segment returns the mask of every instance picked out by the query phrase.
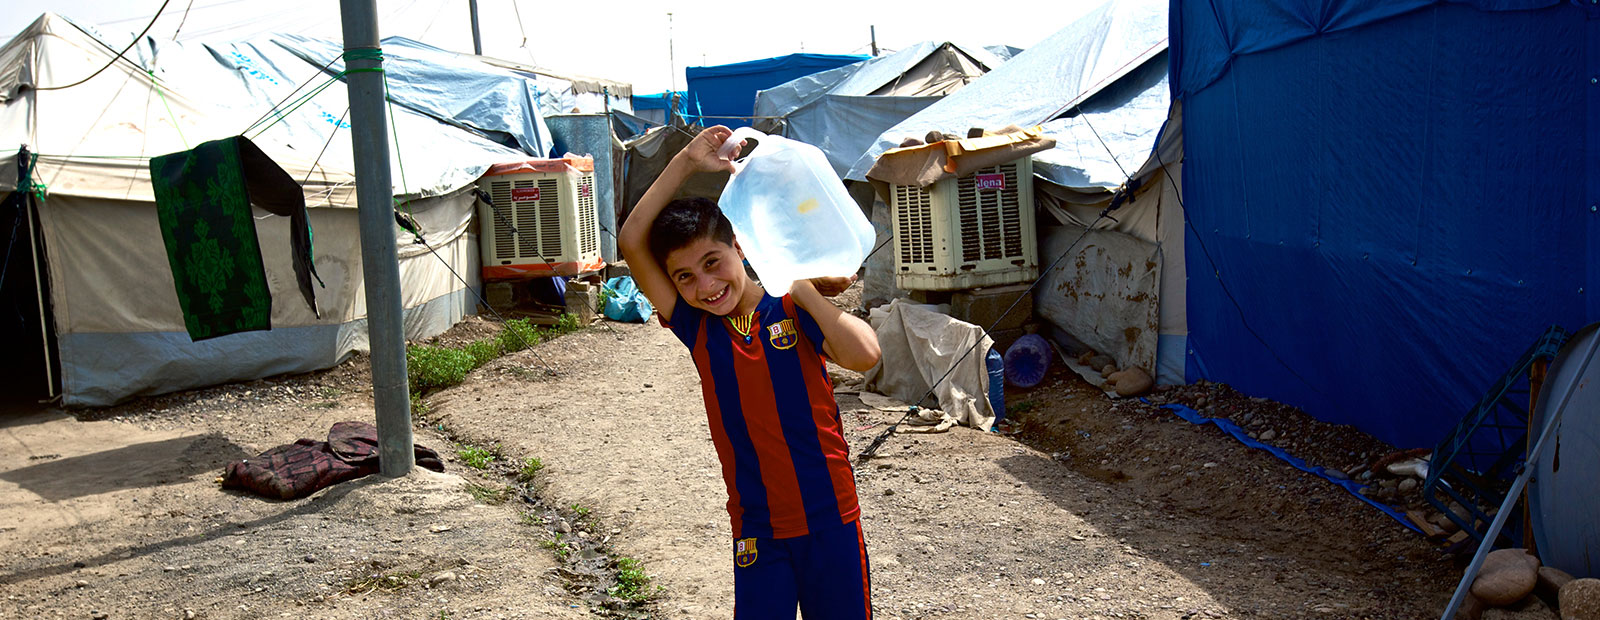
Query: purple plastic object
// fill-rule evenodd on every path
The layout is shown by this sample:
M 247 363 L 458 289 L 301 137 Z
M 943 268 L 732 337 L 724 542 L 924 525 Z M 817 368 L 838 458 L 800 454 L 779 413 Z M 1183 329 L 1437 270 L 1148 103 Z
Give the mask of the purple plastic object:
M 1036 334 L 1028 334 L 1018 339 L 1004 354 L 1004 372 L 1007 383 L 1015 387 L 1030 388 L 1040 384 L 1049 369 L 1053 351 L 1049 342 L 1043 337 Z

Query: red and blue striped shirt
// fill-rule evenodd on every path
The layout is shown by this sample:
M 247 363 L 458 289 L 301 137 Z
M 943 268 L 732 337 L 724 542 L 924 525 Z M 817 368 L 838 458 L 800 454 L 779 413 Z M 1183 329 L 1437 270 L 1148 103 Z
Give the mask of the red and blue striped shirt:
M 690 350 L 700 376 L 712 438 L 723 470 L 734 537 L 787 538 L 806 535 L 816 528 L 847 523 L 859 518 L 859 507 L 840 416 L 822 354 L 823 333 L 813 317 L 795 304 L 788 294 L 780 299 L 765 294 L 756 308 L 748 337 L 737 332 L 724 317 L 712 315 L 678 298 L 670 323 L 664 322 Z

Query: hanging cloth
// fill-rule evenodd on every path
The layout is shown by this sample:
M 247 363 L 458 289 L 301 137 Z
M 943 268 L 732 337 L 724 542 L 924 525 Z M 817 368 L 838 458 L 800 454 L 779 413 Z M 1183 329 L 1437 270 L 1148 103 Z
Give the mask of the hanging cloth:
M 312 259 L 311 234 L 301 186 L 246 137 L 238 136 L 203 143 L 194 149 L 153 158 L 149 163 L 161 229 L 187 331 L 193 342 L 244 331 L 271 329 L 271 298 L 251 209 L 252 204 L 272 214 L 290 218 L 290 246 L 297 283 L 305 302 L 320 319 L 311 282 L 316 275 Z

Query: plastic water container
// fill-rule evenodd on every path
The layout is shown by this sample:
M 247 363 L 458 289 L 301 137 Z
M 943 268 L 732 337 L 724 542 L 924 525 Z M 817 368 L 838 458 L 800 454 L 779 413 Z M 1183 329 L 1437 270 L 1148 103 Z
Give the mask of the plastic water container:
M 1002 354 L 996 348 L 991 348 L 985 359 L 986 370 L 989 377 L 988 396 L 995 414 L 994 426 L 998 426 L 1006 417 L 1005 401 L 1004 394 L 1005 368 Z
M 765 290 L 777 297 L 787 293 L 794 281 L 818 277 L 854 275 L 869 252 L 876 237 L 873 228 L 837 176 L 823 153 L 814 146 L 779 136 L 770 136 L 747 127 L 735 130 L 718 153 L 725 159 L 736 157 L 740 140 L 753 139 L 757 143 L 747 156 L 733 162 L 734 171 L 718 203 L 733 226 L 739 242 Z

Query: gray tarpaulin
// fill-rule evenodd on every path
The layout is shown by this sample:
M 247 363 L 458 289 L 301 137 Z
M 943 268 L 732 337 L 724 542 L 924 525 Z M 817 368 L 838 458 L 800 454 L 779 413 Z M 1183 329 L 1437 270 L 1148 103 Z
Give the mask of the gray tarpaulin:
M 865 375 L 866 388 L 915 405 L 929 406 L 933 403 L 918 402 L 928 391 L 929 384 L 938 380 L 954 367 L 934 392 L 941 410 L 962 424 L 987 431 L 994 423 L 994 412 L 988 397 L 988 375 L 984 361 L 993 343 L 980 327 L 963 322 L 919 304 L 896 299 L 874 322 L 882 353 L 882 361 Z

